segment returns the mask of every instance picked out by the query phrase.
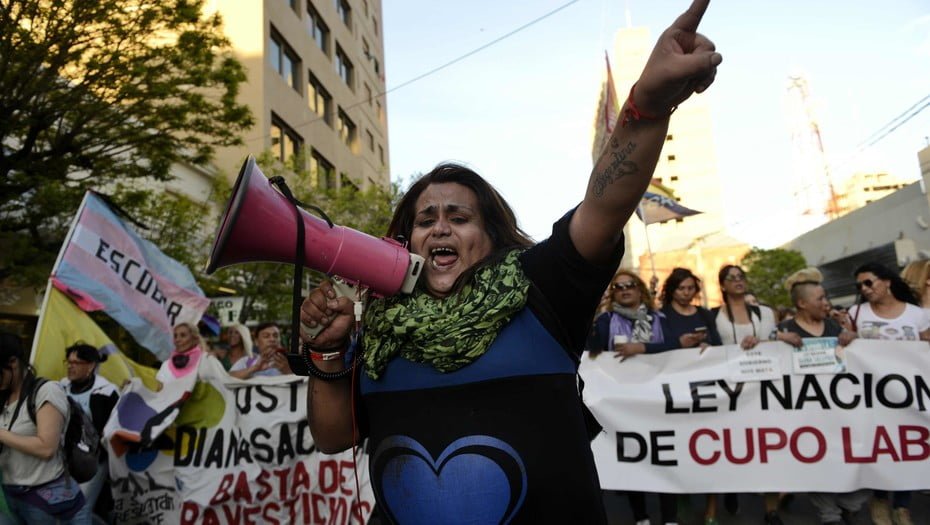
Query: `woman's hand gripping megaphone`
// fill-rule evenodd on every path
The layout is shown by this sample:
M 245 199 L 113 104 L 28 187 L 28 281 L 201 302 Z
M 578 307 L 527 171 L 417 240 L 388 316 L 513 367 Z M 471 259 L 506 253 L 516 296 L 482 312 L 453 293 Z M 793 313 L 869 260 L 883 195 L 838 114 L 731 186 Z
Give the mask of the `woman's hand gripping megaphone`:
M 336 278 L 322 282 L 302 303 L 300 315 L 301 329 L 301 339 L 306 342 L 312 342 L 314 347 L 322 349 L 340 350 L 346 348 L 354 324 L 361 315 L 361 299 L 357 287 Z

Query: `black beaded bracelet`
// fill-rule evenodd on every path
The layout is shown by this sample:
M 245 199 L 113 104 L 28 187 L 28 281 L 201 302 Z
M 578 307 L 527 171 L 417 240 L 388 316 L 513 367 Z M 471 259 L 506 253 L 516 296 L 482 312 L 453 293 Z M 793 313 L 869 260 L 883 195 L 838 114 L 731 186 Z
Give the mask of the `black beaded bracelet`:
M 338 372 L 326 372 L 316 367 L 310 356 L 311 347 L 310 343 L 306 342 L 302 346 L 302 350 L 301 355 L 307 367 L 308 374 L 316 378 L 325 381 L 335 381 L 346 377 L 352 373 L 355 367 L 360 362 L 359 355 L 357 355 L 350 366 Z

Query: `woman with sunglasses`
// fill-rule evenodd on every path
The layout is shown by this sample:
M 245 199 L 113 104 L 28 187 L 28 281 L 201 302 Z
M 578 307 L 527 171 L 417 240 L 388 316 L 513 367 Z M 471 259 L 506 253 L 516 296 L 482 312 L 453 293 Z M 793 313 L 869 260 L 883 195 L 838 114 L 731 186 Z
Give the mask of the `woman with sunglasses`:
M 637 274 L 625 269 L 620 269 L 615 273 L 608 289 L 609 295 L 607 310 L 596 318 L 587 346 L 593 357 L 601 352 L 614 351 L 614 357 L 623 359 L 637 354 L 658 352 L 669 349 L 664 342 L 664 316 L 653 308 L 653 297 L 644 281 Z M 637 525 L 648 525 L 649 521 L 646 505 L 646 493 L 630 491 L 626 493 Z M 659 494 L 662 523 L 677 523 L 677 496 L 672 494 Z
M 918 299 L 904 280 L 896 273 L 882 264 L 873 262 L 862 265 L 855 272 L 856 287 L 860 298 L 856 305 L 852 306 L 849 310 L 853 328 L 860 337 L 867 339 L 902 340 L 930 340 L 930 314 L 919 306 Z M 890 524 L 907 525 L 912 523 L 909 510 L 912 491 L 900 491 L 892 493 L 890 508 L 887 491 L 876 491 L 870 507 L 870 512 L 874 523 L 878 525 Z
M 664 338 L 669 348 L 689 348 L 721 345 L 721 341 L 710 311 L 692 303 L 701 290 L 701 280 L 687 268 L 675 268 L 664 283 L 661 295 L 662 311 L 665 317 L 665 330 Z
M 718 281 L 722 292 L 723 304 L 719 307 L 712 310 L 717 330 L 724 345 L 738 344 L 745 350 L 752 349 L 762 341 L 773 340 L 780 340 L 795 346 L 801 346 L 801 337 L 794 333 L 777 331 L 774 311 L 766 305 L 759 304 L 751 298 L 745 272 L 741 267 L 734 265 L 724 265 L 718 274 Z M 778 494 L 764 494 L 765 512 L 765 524 L 781 525 L 782 521 L 777 513 L 778 503 Z M 705 524 L 716 524 L 716 498 L 709 494 L 705 511 Z M 730 513 L 736 513 L 739 508 L 737 496 L 733 494 L 725 494 L 725 506 Z
M 768 306 L 760 304 L 752 304 L 747 300 L 748 284 L 744 270 L 737 265 L 727 265 L 721 268 L 718 277 L 724 304 L 712 310 L 716 318 L 716 327 L 724 345 L 738 344 L 745 350 L 753 348 L 760 342 L 768 340 L 780 340 L 797 347 L 801 344 L 800 337 L 789 332 L 776 332 L 775 313 Z

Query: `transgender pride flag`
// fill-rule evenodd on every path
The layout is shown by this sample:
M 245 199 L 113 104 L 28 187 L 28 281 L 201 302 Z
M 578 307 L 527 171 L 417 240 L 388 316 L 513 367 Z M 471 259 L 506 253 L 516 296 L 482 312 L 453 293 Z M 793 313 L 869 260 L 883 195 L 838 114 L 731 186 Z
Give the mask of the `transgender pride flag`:
M 143 346 L 151 351 L 161 360 L 165 360 L 173 349 L 172 326 L 185 321 L 196 324 L 210 303 L 188 269 L 127 227 L 95 193 L 88 191 L 81 206 L 52 276 L 68 287 L 88 296 L 104 306 L 102 310 L 119 323 Z

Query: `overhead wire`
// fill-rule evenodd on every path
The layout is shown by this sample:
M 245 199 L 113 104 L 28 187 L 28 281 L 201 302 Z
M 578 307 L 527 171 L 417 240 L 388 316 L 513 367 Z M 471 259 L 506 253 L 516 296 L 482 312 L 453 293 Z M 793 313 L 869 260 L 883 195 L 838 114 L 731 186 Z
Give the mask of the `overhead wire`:
M 380 98 L 434 74 L 478 53 L 560 12 L 581 0 L 571 0 L 550 11 L 488 42 L 449 61 L 415 77 L 383 91 L 372 95 L 372 99 Z M 296 125 L 293 129 L 302 128 L 327 118 L 320 116 Z M 342 108 L 346 111 L 366 103 L 371 99 L 365 98 Z M 271 137 L 270 133 L 254 137 L 246 140 L 247 142 Z

